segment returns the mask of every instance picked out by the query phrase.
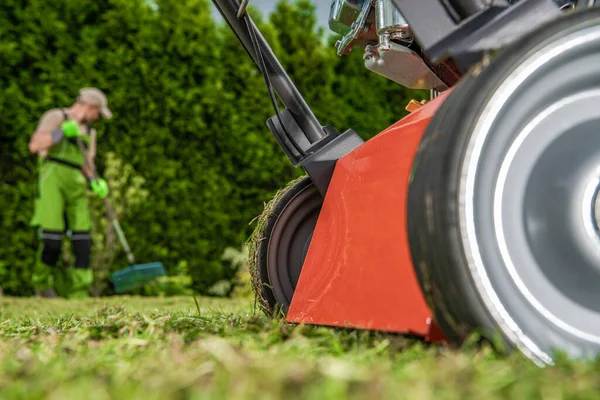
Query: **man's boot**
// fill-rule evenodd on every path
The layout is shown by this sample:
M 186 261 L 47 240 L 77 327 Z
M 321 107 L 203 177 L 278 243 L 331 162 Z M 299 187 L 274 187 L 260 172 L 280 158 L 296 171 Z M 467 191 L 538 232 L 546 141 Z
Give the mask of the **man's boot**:
M 54 281 L 52 271 L 53 269 L 41 262 L 38 262 L 34 268 L 32 275 L 32 284 L 36 297 L 49 298 L 54 298 L 58 297 L 56 292 L 53 287 Z
M 58 296 L 56 292 L 53 288 L 49 288 L 42 291 L 36 290 L 35 293 L 36 297 L 47 298 L 57 298 Z
M 57 265 L 61 250 L 61 241 L 62 234 L 58 232 L 40 230 L 40 236 L 41 242 L 36 257 L 36 262 L 32 274 L 32 284 L 36 296 L 46 298 L 56 298 L 58 296 L 54 288 L 54 274 L 55 266 Z
M 56 268 L 54 271 L 54 287 L 58 296 L 64 298 L 68 298 L 71 291 L 71 284 L 72 286 L 70 271 L 69 273 L 70 268 L 63 267 L 61 268 Z
M 88 297 L 90 292 L 91 285 L 93 280 L 93 275 L 91 269 L 73 268 L 69 270 L 69 272 L 71 285 L 70 292 L 68 296 L 69 299 L 84 299 Z

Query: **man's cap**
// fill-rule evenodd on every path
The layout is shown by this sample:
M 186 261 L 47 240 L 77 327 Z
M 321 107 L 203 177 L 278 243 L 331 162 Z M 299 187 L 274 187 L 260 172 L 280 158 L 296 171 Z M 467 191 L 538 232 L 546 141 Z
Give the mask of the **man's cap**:
M 98 107 L 102 116 L 107 119 L 112 118 L 112 112 L 108 107 L 108 103 L 106 95 L 100 90 L 96 88 L 84 88 L 79 91 L 77 99 L 78 102 L 86 104 L 90 104 Z

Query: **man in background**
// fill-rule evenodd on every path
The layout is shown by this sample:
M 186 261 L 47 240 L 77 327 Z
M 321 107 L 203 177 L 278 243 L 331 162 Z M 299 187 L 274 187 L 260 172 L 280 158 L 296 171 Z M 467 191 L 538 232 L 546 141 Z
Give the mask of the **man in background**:
M 38 195 L 35 202 L 35 211 L 31 224 L 39 229 L 40 245 L 32 277 L 32 283 L 37 296 L 52 297 L 59 295 L 69 298 L 82 298 L 87 297 L 93 278 L 90 268 L 91 240 L 91 219 L 86 190 L 88 182 L 91 188 L 100 198 L 108 196 L 108 187 L 104 179 L 92 179 L 91 168 L 85 162 L 85 157 L 77 143 L 79 139 L 85 144 L 89 159 L 93 161 L 96 151 L 96 131 L 90 126 L 102 117 L 108 119 L 112 117 L 105 94 L 97 88 L 83 88 L 79 92 L 76 102 L 69 108 L 55 108 L 44 113 L 29 143 L 29 151 L 39 156 Z M 61 254 L 63 234 L 69 232 L 75 260 L 74 267 L 64 271 L 55 271 Z

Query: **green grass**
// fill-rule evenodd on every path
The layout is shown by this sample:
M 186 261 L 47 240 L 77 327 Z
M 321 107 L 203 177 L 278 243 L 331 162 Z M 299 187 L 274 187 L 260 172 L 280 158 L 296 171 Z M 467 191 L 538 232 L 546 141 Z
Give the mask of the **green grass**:
M 497 357 L 488 348 L 455 350 L 437 346 L 430 346 L 398 336 L 318 327 L 297 326 L 255 315 L 251 300 L 228 300 L 198 299 L 198 308 L 192 298 L 141 299 L 124 297 L 75 301 L 0 298 L 0 399 L 247 399 L 326 399 L 341 398 L 364 399 L 600 399 L 600 362 L 559 362 L 556 367 L 541 369 L 516 353 L 508 358 Z

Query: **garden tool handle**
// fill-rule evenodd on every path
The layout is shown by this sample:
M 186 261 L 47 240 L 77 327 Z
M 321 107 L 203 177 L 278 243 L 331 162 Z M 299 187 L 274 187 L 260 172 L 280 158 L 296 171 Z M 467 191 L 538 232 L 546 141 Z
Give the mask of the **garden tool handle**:
M 111 218 L 112 222 L 114 228 L 126 253 L 128 261 L 131 265 L 135 264 L 135 259 L 132 253 L 125 236 L 116 217 L 114 217 L 110 203 L 108 199 L 104 199 L 105 205 L 107 208 L 107 213 L 111 214 L 112 212 L 113 217 Z
M 97 171 L 96 170 L 95 165 L 91 159 L 90 159 L 85 146 L 82 141 L 81 138 L 77 137 L 76 140 L 78 146 L 81 152 L 85 159 L 85 163 L 90 167 L 92 174 L 91 180 L 92 179 L 98 179 Z
M 116 232 L 119 239 L 126 253 L 128 260 L 132 265 L 135 264 L 135 260 L 125 236 L 117 219 L 111 204 L 108 198 L 104 198 L 104 202 L 108 218 L 110 219 Z M 89 156 L 83 143 L 79 137 L 75 139 L 80 150 L 85 158 L 85 163 L 90 167 L 92 174 L 91 179 L 98 179 L 98 175 L 96 170 L 95 165 Z

